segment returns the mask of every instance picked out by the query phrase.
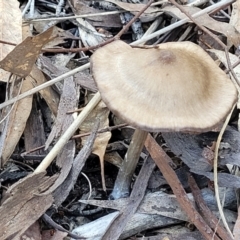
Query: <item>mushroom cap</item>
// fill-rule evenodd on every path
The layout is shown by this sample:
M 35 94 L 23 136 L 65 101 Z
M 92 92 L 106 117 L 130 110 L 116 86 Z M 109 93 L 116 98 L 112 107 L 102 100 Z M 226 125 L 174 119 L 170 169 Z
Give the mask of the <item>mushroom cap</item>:
M 151 48 L 133 48 L 119 39 L 97 50 L 91 57 L 91 67 L 93 76 L 101 95 L 102 99 L 112 112 L 126 122 L 131 125 L 142 130 L 155 132 L 162 131 L 184 131 L 205 132 L 211 130 L 223 120 L 230 111 L 237 98 L 237 92 L 235 87 L 231 81 L 227 76 L 216 64 L 212 59 L 202 48 L 195 44 L 190 42 L 174 42 L 164 43 Z

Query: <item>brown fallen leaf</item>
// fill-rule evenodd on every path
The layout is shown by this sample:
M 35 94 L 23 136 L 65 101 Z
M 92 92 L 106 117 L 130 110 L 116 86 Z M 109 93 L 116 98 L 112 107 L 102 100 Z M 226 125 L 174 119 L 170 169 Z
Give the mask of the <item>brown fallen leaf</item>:
M 25 77 L 28 76 L 31 71 L 34 64 L 41 50 L 44 45 L 53 39 L 52 35 L 53 29 L 53 28 L 54 27 L 50 28 L 44 32 L 33 37 L 27 37 L 23 42 L 18 45 L 1 61 L 0 62 L 0 67 L 5 70 L 9 72 L 13 73 L 21 77 Z
M 9 41 L 13 43 L 18 44 L 22 41 L 22 20 L 21 11 L 19 7 L 19 2 L 15 0 L 0 0 L 0 40 L 7 41 Z M 10 52 L 14 49 L 14 46 L 12 45 L 0 43 L 0 60 L 1 60 Z M 5 71 L 2 69 L 0 69 L 0 80 L 4 82 L 7 82 L 9 78 L 10 74 L 9 72 Z

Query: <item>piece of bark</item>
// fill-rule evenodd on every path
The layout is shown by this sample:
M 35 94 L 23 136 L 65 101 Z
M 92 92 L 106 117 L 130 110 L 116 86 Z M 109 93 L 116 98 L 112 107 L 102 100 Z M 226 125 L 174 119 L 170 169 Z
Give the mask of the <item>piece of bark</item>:
M 46 177 L 44 172 L 37 174 L 32 174 L 28 176 L 16 183 L 11 186 L 7 191 L 4 197 L 3 202 L 0 208 L 0 224 L 1 228 L 0 235 L 0 240 L 4 240 L 11 236 L 12 236 L 12 239 L 19 239 L 19 236 L 22 234 L 51 206 L 53 202 L 53 198 L 50 194 L 44 195 L 39 195 L 48 189 L 52 185 L 56 178 L 55 176 L 51 177 Z

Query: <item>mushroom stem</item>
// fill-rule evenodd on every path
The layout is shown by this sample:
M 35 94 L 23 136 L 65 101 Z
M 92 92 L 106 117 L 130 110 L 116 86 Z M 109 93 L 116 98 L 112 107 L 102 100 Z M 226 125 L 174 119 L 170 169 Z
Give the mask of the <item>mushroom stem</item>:
M 130 144 L 122 165 L 120 169 L 116 180 L 114 186 L 114 188 L 110 196 L 111 199 L 117 199 L 121 198 L 128 197 L 130 192 L 130 186 L 132 178 L 132 176 L 134 172 L 140 156 L 143 146 L 147 136 L 148 132 L 138 129 L 136 129 L 134 133 Z

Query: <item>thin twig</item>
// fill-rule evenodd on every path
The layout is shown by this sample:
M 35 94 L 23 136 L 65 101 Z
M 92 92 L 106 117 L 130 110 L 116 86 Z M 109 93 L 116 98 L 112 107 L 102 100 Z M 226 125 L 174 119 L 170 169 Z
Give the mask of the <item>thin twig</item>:
M 87 18 L 99 16 L 104 16 L 113 15 L 126 12 L 125 10 L 118 10 L 116 11 L 112 11 L 96 13 L 87 14 L 77 15 L 68 16 L 60 17 L 46 17 L 30 18 L 24 19 L 26 20 L 22 23 L 27 22 L 32 22 L 30 23 L 36 22 L 49 21 L 53 21 L 57 20 L 58 21 L 62 21 L 71 19 L 82 18 Z
M 218 179 L 217 174 L 218 158 L 218 154 L 219 148 L 223 134 L 227 126 L 233 111 L 236 105 L 236 103 L 227 117 L 221 130 L 217 139 L 214 155 L 214 163 L 213 167 L 214 173 L 214 181 L 215 195 L 218 207 L 218 209 L 224 225 L 226 229 L 229 233 L 232 238 L 234 238 L 232 233 L 225 218 L 224 214 L 220 200 L 219 196 Z
M 92 193 L 92 185 L 90 180 L 86 174 L 82 172 L 81 173 L 86 179 L 89 185 L 89 192 L 88 201 L 91 197 Z
M 128 124 L 124 123 L 122 124 L 121 124 L 110 127 L 103 128 L 98 130 L 97 133 L 102 133 L 114 130 L 120 128 L 122 128 L 128 126 Z M 89 133 L 86 133 L 75 135 L 71 138 L 74 139 L 75 139 L 87 136 L 91 134 L 91 132 L 87 132 Z

